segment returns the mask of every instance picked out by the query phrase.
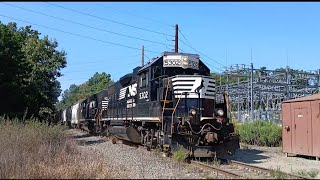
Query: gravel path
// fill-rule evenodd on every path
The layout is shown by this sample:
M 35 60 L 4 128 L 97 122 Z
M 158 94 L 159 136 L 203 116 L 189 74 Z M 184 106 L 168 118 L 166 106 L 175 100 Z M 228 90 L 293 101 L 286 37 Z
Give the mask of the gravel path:
M 222 178 L 217 176 L 214 172 L 187 164 L 183 163 L 179 164 L 176 160 L 166 157 L 162 157 L 154 151 L 147 151 L 144 147 L 131 146 L 126 144 L 122 144 L 121 141 L 116 144 L 112 144 L 111 140 L 105 137 L 93 136 L 88 135 L 87 133 L 79 130 L 72 129 L 67 131 L 78 142 L 80 151 L 89 156 L 98 154 L 102 158 L 112 174 L 115 178 L 144 179 L 207 179 Z M 241 149 L 237 150 L 233 159 L 254 165 L 267 168 L 278 169 L 285 172 L 298 174 L 302 175 L 301 172 L 307 173 L 315 170 L 320 172 L 320 161 L 313 160 L 299 157 L 287 157 L 282 153 L 282 149 L 278 147 L 273 148 L 245 145 L 246 146 L 241 145 Z M 320 179 L 320 173 L 316 175 Z

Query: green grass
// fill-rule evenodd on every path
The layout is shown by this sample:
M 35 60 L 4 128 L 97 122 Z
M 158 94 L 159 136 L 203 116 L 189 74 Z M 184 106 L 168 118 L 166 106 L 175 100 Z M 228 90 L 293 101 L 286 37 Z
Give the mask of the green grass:
M 177 149 L 173 150 L 172 154 L 172 158 L 178 161 L 178 162 L 182 162 L 183 161 L 187 158 L 188 154 L 188 152 L 181 146 L 180 145 Z

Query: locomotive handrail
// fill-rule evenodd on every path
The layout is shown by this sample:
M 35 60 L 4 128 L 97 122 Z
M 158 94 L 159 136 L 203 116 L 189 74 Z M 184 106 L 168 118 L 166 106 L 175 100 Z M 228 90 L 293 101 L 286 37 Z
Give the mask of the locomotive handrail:
M 173 129 L 174 125 L 173 127 L 173 120 L 174 118 L 173 117 L 177 108 L 178 105 L 181 99 L 182 93 L 181 94 L 181 95 L 178 100 L 174 109 L 172 113 L 171 126 L 171 136 L 172 138 Z
M 171 79 L 167 78 L 167 82 L 166 91 L 164 103 L 162 111 L 162 117 L 161 115 L 162 119 L 161 117 L 162 125 L 162 129 L 164 132 L 164 122 L 163 124 L 164 118 L 164 114 L 165 108 L 167 97 L 169 87 L 170 81 L 170 80 Z
M 168 78 L 168 75 L 161 75 L 163 76 L 159 76 L 155 78 L 149 80 L 151 81 L 162 78 Z

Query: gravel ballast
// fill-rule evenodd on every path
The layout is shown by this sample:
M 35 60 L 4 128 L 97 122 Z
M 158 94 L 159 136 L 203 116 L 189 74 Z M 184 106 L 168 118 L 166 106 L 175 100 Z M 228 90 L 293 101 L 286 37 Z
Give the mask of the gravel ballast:
M 114 145 L 110 139 L 98 136 L 88 136 L 86 132 L 74 129 L 72 129 L 67 131 L 75 140 L 79 142 L 79 149 L 84 155 L 97 154 L 103 158 L 109 170 L 108 171 L 113 173 L 114 176 L 118 178 L 142 179 L 201 179 L 214 178 L 215 174 L 214 172 L 210 172 L 185 163 L 180 163 L 173 159 L 166 157 L 162 157 L 153 151 L 147 151 L 143 146 L 131 146 L 126 144 L 122 144 L 120 140 Z
M 162 156 L 154 151 L 147 151 L 143 146 L 135 146 L 124 144 L 120 141 L 115 144 L 113 144 L 110 138 L 88 135 L 88 133 L 76 129 L 72 129 L 67 132 L 78 142 L 78 148 L 84 156 L 93 156 L 98 154 L 101 158 L 105 165 L 115 178 L 134 179 L 206 179 L 225 178 L 218 175 L 215 172 L 192 165 L 184 163 L 180 163 L 174 159 Z M 271 148 L 245 145 L 237 151 L 232 159 L 236 160 L 257 166 L 273 169 L 279 169 L 284 172 L 296 174 L 307 173 L 313 171 L 320 171 L 320 161 L 311 160 L 299 157 L 286 157 L 282 152 L 280 147 Z M 320 178 L 319 172 L 315 178 Z

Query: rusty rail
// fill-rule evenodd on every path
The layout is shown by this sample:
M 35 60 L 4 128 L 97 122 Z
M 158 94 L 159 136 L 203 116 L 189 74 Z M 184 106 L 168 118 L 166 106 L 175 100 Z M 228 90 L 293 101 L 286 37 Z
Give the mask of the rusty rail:
M 242 176 L 238 174 L 225 170 L 222 169 L 211 165 L 206 164 L 201 162 L 195 161 L 191 161 L 191 163 L 202 166 L 204 166 L 204 167 L 212 169 L 218 173 L 222 174 L 229 177 L 236 178 L 241 178 Z
M 237 179 L 241 178 L 251 178 L 246 175 L 244 174 L 249 173 L 244 170 L 243 169 L 243 174 L 239 172 L 239 169 L 228 169 L 228 170 L 211 165 L 202 162 L 196 161 L 191 161 L 191 163 L 196 165 L 211 169 L 212 170 L 213 170 L 219 174 L 229 177 Z M 273 170 L 271 169 L 264 168 L 241 162 L 232 160 L 229 160 L 228 163 L 230 163 L 229 165 L 237 166 L 243 168 L 245 168 L 257 171 L 266 173 L 270 176 L 267 177 L 272 177 L 271 174 Z M 305 179 L 309 179 L 308 178 L 301 176 L 283 172 L 281 170 L 281 173 L 285 174 L 287 178 Z M 258 176 L 253 176 L 252 178 L 256 179 L 257 177 Z M 238 171 L 237 173 L 231 171 Z
M 230 163 L 233 164 L 244 167 L 258 171 L 267 173 L 271 173 L 272 170 L 270 169 L 265 168 L 256 166 L 249 164 L 233 160 L 229 160 Z M 308 179 L 308 178 L 301 176 L 293 174 L 282 172 L 283 173 L 292 178 L 304 179 Z

